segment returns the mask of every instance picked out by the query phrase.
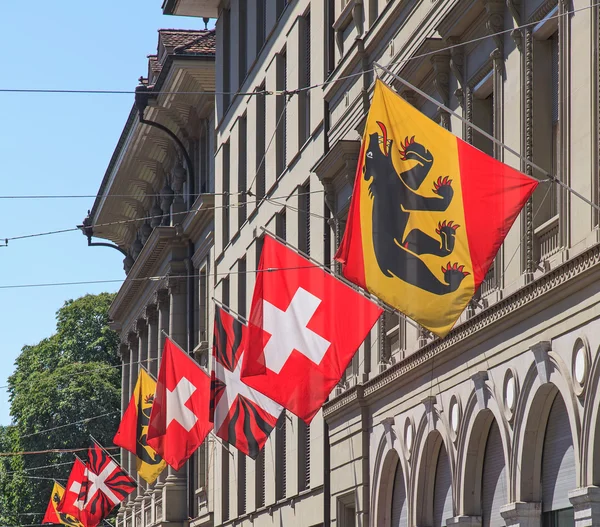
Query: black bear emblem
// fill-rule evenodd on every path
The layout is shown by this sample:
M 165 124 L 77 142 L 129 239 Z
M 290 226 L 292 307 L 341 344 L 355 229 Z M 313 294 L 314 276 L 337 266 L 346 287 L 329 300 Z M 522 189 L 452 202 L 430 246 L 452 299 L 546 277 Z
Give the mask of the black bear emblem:
M 394 276 L 417 287 L 437 295 L 443 295 L 457 290 L 464 278 L 470 274 L 464 271 L 464 265 L 448 263 L 442 270 L 445 283 L 439 280 L 418 256 L 426 254 L 442 257 L 449 256 L 454 250 L 456 230 L 461 226 L 451 221 L 439 222 L 435 238 L 416 228 L 405 234 L 410 215 L 420 211 L 446 211 L 454 196 L 451 178 L 440 176 L 433 184 L 433 192 L 438 196 L 426 197 L 417 193 L 433 166 L 434 158 L 432 153 L 412 138 L 406 138 L 399 151 L 401 159 L 417 161 L 413 167 L 401 173 L 396 173 L 391 156 L 393 140 L 388 140 L 386 126 L 377 121 L 383 135 L 376 133 L 370 135 L 363 170 L 364 180 L 369 182 L 369 195 L 373 199 L 372 222 L 372 234 L 376 259 L 381 272 L 388 277 Z

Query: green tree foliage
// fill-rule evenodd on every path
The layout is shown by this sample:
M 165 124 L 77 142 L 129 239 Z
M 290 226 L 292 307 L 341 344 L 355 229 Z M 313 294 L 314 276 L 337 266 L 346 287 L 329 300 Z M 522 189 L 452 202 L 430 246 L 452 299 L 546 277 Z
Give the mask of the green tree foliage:
M 91 435 L 103 445 L 110 447 L 119 422 L 121 371 L 118 353 L 119 339 L 117 334 L 108 327 L 108 309 L 115 295 L 105 293 L 98 295 L 87 295 L 78 299 L 67 301 L 57 313 L 57 328 L 55 334 L 32 346 L 24 346 L 15 363 L 15 371 L 9 379 L 9 391 L 10 409 L 13 425 L 0 429 L 0 452 L 38 451 L 88 447 Z M 0 525 L 22 525 L 40 523 L 42 516 L 24 513 L 43 513 L 46 509 L 54 478 L 64 485 L 74 454 L 56 453 L 0 457 Z M 86 451 L 78 455 L 85 457 Z

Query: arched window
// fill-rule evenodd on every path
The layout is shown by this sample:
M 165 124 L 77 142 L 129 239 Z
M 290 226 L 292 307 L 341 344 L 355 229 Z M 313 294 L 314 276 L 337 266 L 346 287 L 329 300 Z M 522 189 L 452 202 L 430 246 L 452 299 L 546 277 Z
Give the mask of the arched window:
M 505 521 L 500 514 L 500 508 L 507 503 L 506 480 L 506 466 L 500 431 L 495 419 L 490 426 L 485 449 L 482 478 L 482 506 L 482 527 L 500 527 L 505 525 Z
M 391 522 L 391 527 L 407 527 L 408 513 L 405 483 L 401 464 L 399 461 L 396 467 L 393 486 Z
M 543 527 L 558 527 L 574 525 L 574 513 L 568 497 L 568 492 L 576 488 L 576 470 L 572 435 L 566 407 L 561 396 L 556 395 L 549 414 L 544 439 L 541 476 Z
M 433 499 L 433 527 L 445 527 L 447 519 L 453 517 L 452 498 L 452 482 L 450 465 L 447 452 L 443 444 L 439 451 L 436 469 Z

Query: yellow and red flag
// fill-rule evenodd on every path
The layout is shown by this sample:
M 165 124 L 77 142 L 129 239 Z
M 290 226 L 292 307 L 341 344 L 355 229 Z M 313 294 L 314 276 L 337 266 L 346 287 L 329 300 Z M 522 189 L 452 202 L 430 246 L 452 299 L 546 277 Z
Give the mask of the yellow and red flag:
M 425 116 L 378 79 L 365 128 L 346 229 L 335 259 L 342 263 L 344 276 L 388 303 L 440 337 L 448 333 L 480 285 L 504 239 L 525 203 L 537 186 L 537 181 L 494 159 L 461 140 Z
M 132 395 L 132 396 L 113 441 L 117 445 L 136 455 L 136 463 L 137 471 L 142 478 L 149 483 L 153 483 L 166 466 L 166 463 L 157 452 L 148 445 L 147 440 L 148 425 L 156 389 L 156 383 L 142 367 Z
M 54 483 L 49 503 L 42 522 L 44 524 L 60 524 L 67 525 L 71 527 L 83 527 L 83 524 L 71 515 L 63 513 L 57 510 L 58 505 L 62 499 L 65 489 L 59 483 L 55 482 Z

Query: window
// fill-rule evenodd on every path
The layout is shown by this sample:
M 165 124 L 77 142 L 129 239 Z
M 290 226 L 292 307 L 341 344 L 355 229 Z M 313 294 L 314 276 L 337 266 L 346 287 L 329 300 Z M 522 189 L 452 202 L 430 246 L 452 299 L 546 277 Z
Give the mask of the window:
M 238 53 L 238 86 L 240 90 L 247 72 L 247 52 L 248 48 L 247 29 L 247 0 L 238 0 L 239 4 L 239 30 Z
M 562 510 L 546 512 L 542 514 L 542 527 L 574 527 L 575 523 L 574 514 L 574 508 L 568 508 Z
M 208 336 L 207 332 L 208 324 L 208 309 L 209 305 L 208 300 L 208 286 L 207 267 L 203 266 L 199 271 L 198 276 L 198 310 L 197 321 L 198 341 L 202 346 L 201 360 L 200 365 L 207 367 L 208 365 Z
M 230 297 L 230 285 L 229 276 L 228 276 L 223 279 L 221 287 L 222 287 L 221 292 L 221 300 L 224 306 L 228 309 L 229 309 Z
M 302 420 L 298 418 L 298 451 L 299 455 L 298 464 L 298 486 L 299 492 L 310 488 L 310 425 L 308 425 Z
M 338 524 L 342 527 L 356 527 L 356 507 L 353 493 L 350 493 L 338 498 L 337 503 L 337 508 Z
M 238 292 L 237 307 L 237 311 L 242 317 L 246 318 L 246 309 L 247 311 L 246 302 L 246 258 L 241 258 L 238 263 Z
M 307 183 L 299 188 L 299 202 L 298 225 L 299 247 L 300 251 L 309 256 L 310 256 L 310 182 Z
M 264 82 L 257 90 L 263 94 L 256 96 L 256 102 L 257 106 L 256 113 L 256 132 L 254 140 L 256 147 L 256 165 L 255 169 L 256 177 L 256 199 L 259 200 L 264 197 L 266 190 L 266 179 L 265 162 L 266 144 L 265 140 L 266 132 L 266 95 L 264 94 L 266 87 Z
M 255 505 L 257 509 L 263 507 L 265 504 L 265 489 L 266 485 L 265 474 L 265 446 L 260 452 L 256 460 L 255 469 L 255 486 L 256 490 L 255 499 Z
M 285 9 L 285 8 L 287 4 L 287 0 L 275 0 L 276 2 L 276 18 L 279 19 Z
M 221 16 L 223 25 L 223 62 L 224 66 L 223 71 L 223 109 L 225 113 L 229 106 L 231 98 L 230 96 L 231 86 L 230 74 L 231 54 L 230 44 L 231 34 L 231 14 L 230 9 L 224 9 Z
M 278 178 L 283 173 L 287 165 L 287 103 L 286 96 L 276 96 L 278 126 L 276 132 L 276 168 Z M 287 90 L 287 56 L 285 48 L 278 56 L 277 87 L 278 92 Z
M 245 514 L 246 510 L 246 456 L 242 452 L 238 451 L 238 465 L 237 484 L 238 506 L 238 515 Z
M 275 472 L 276 501 L 283 500 L 286 496 L 287 459 L 287 440 L 286 436 L 287 422 L 286 411 L 284 410 L 281 414 L 276 424 L 275 443 L 276 450 L 275 455 Z
M 263 246 L 264 244 L 264 238 L 265 237 L 261 236 L 257 238 L 256 239 L 256 244 L 255 265 L 255 269 L 258 269 Z
M 323 221 L 324 223 L 323 227 L 324 231 L 324 252 L 323 250 L 324 258 L 324 265 L 330 268 L 331 264 L 331 221 L 332 215 L 328 205 L 325 201 L 324 205 L 325 217 Z
M 327 46 L 325 66 L 325 77 L 327 78 L 334 70 L 336 66 L 335 53 L 336 44 L 335 43 L 335 31 L 333 27 L 335 20 L 335 0 L 327 0 L 327 25 L 326 23 L 327 31 Z
M 300 88 L 305 88 L 310 86 L 311 80 L 311 22 L 310 11 L 302 18 L 301 33 L 301 40 L 300 47 L 302 68 L 300 82 Z M 305 90 L 300 92 L 300 112 L 299 129 L 300 147 L 309 139 L 311 131 L 310 122 L 310 90 Z
M 223 169 L 222 173 L 223 181 L 223 190 L 222 203 L 223 207 L 221 212 L 222 216 L 222 247 L 223 249 L 227 246 L 230 236 L 229 215 L 230 217 L 230 198 L 229 194 L 230 188 L 230 145 L 228 141 L 223 145 L 222 162 Z
M 204 120 L 203 122 L 199 144 L 198 176 L 198 182 L 196 191 L 199 193 L 205 193 L 209 191 L 209 144 L 208 125 L 208 121 Z
M 473 115 L 472 120 L 474 124 L 492 136 L 494 135 L 494 106 L 493 83 L 493 71 L 490 71 L 482 80 L 473 87 Z M 473 128 L 473 145 L 490 156 L 494 156 L 494 143 L 479 132 Z
M 222 443 L 221 456 L 222 468 L 221 472 L 222 476 L 221 488 L 222 486 L 221 500 L 222 517 L 225 521 L 229 519 L 230 511 L 229 503 L 230 499 L 229 484 L 230 486 L 229 475 L 229 458 L 230 454 L 229 447 L 226 443 Z
M 286 240 L 286 234 L 287 230 L 286 223 L 286 211 L 285 209 L 277 214 L 276 219 L 276 235 L 283 240 Z
M 257 42 L 256 40 L 257 55 L 259 54 L 265 42 L 266 38 L 266 0 L 256 0 L 257 22 L 256 34 Z
M 238 177 L 238 199 L 239 203 L 238 214 L 238 229 L 240 229 L 245 222 L 247 217 L 247 207 L 246 203 L 247 199 L 246 193 L 247 189 L 247 118 L 245 113 L 239 120 L 238 124 L 239 130 L 239 154 Z

